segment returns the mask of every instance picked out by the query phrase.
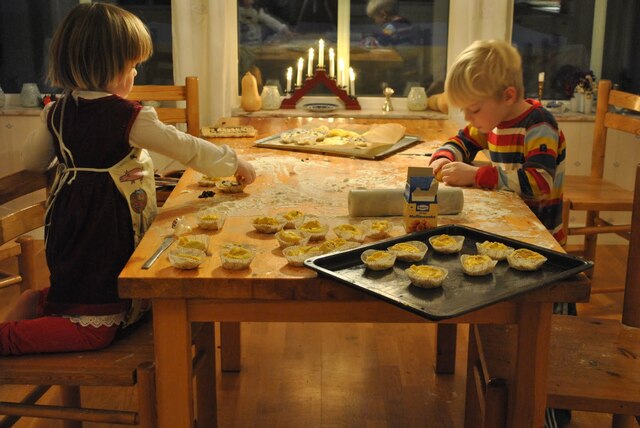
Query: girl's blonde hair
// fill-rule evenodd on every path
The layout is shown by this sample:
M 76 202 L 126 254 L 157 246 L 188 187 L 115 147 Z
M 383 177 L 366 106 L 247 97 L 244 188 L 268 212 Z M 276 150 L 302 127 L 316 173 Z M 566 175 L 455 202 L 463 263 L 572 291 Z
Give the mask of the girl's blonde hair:
M 101 3 L 80 4 L 71 10 L 55 33 L 51 45 L 49 59 L 48 78 L 52 85 L 68 89 L 104 90 L 108 84 L 119 78 L 137 63 L 146 61 L 152 55 L 153 49 L 151 37 L 145 24 L 135 15 L 114 5 Z
M 489 99 L 501 99 L 506 88 L 512 86 L 516 89 L 518 98 L 524 98 L 523 74 L 520 54 L 515 47 L 504 41 L 496 40 L 476 41 L 459 54 L 447 75 L 445 86 L 445 91 L 451 103 L 459 107 L 463 107 L 472 103 Z

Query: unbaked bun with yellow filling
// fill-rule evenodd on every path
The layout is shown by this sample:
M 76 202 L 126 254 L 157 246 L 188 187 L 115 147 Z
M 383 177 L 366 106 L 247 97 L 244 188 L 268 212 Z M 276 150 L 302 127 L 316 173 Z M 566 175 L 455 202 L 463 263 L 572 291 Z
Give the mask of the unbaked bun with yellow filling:
M 256 253 L 250 248 L 243 245 L 233 244 L 226 244 L 221 248 L 220 255 L 222 267 L 226 269 L 237 270 L 248 268 Z
M 298 228 L 298 229 L 310 233 L 310 241 L 320 240 L 324 239 L 327 233 L 329 228 L 328 224 L 324 223 L 318 218 L 310 217 L 305 218 Z
M 485 241 L 481 243 L 476 243 L 477 250 L 479 254 L 488 256 L 495 260 L 500 261 L 505 260 L 510 253 L 514 251 L 514 248 L 511 247 L 499 242 L 491 241 Z
M 291 229 L 283 229 L 277 232 L 276 232 L 275 236 L 281 248 L 284 248 L 296 245 L 304 245 L 308 242 L 310 237 L 309 233 L 301 230 Z
M 241 183 L 236 180 L 220 180 L 215 183 L 216 187 L 223 193 L 239 193 L 243 191 L 245 187 L 245 183 Z
M 521 248 L 514 251 L 507 256 L 507 261 L 510 267 L 517 270 L 526 271 L 533 271 L 538 269 L 547 261 L 546 257 L 539 253 L 525 248 Z
M 336 238 L 327 240 L 318 246 L 318 247 L 322 254 L 325 254 L 337 251 L 341 251 L 351 249 L 359 246 L 360 244 L 356 242 L 352 241 L 348 241 L 342 238 Z
M 322 253 L 318 246 L 304 245 L 296 245 L 294 246 L 290 246 L 283 249 L 283 254 L 287 260 L 288 264 L 294 266 L 304 266 L 304 261 L 311 257 L 317 256 L 322 254 Z
M 221 229 L 226 219 L 226 214 L 222 212 L 210 208 L 201 211 L 196 215 L 197 219 L 197 224 L 199 228 L 207 230 L 217 230 Z
M 178 246 L 169 252 L 168 257 L 170 264 L 174 267 L 180 269 L 195 269 L 203 262 L 206 256 L 205 252 L 199 249 L 180 246 Z
M 394 264 L 396 259 L 396 255 L 390 252 L 382 250 L 369 249 L 364 251 L 361 256 L 361 259 L 368 268 L 372 270 L 383 270 L 391 268 Z
M 405 272 L 411 281 L 412 284 L 418 287 L 425 288 L 433 288 L 440 287 L 448 275 L 448 270 L 445 268 L 427 265 L 413 265 L 406 269 Z
M 255 218 L 252 223 L 255 230 L 261 233 L 273 234 L 277 232 L 283 228 L 284 224 L 284 220 L 276 217 L 265 216 L 261 216 Z
M 194 248 L 204 252 L 207 252 L 210 236 L 202 234 L 196 235 L 184 235 L 178 238 L 177 243 L 177 247 L 190 248 Z
M 284 229 L 290 229 L 296 228 L 303 220 L 305 215 L 302 211 L 296 210 L 289 210 L 291 211 L 284 212 L 278 215 L 285 220 Z
M 451 254 L 459 252 L 462 248 L 464 242 L 465 236 L 455 235 L 440 234 L 429 237 L 429 242 L 434 250 L 441 253 L 447 254 Z
M 389 236 L 391 231 L 393 227 L 393 223 L 388 220 L 364 220 L 362 223 L 363 227 L 367 230 L 366 236 L 373 239 L 381 239 Z
M 333 228 L 334 233 L 340 238 L 342 238 L 348 241 L 363 242 L 366 236 L 367 232 L 366 228 L 362 225 L 357 225 L 346 223 L 337 226 Z
M 401 261 L 413 262 L 422 260 L 426 254 L 428 249 L 426 244 L 420 241 L 409 241 L 397 243 L 387 248 L 388 251 L 396 254 L 397 259 Z
M 487 255 L 471 255 L 465 254 L 460 256 L 460 260 L 463 272 L 468 275 L 473 276 L 482 276 L 492 273 L 497 263 L 498 262 Z

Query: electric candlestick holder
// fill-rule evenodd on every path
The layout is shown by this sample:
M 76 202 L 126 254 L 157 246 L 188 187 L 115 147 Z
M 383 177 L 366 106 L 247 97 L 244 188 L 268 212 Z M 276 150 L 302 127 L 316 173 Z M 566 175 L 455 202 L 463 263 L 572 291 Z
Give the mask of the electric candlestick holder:
M 328 77 L 324 67 L 316 67 L 314 76 L 305 80 L 302 86 L 298 87 L 298 86 L 291 92 L 291 96 L 282 100 L 280 108 L 283 109 L 295 109 L 297 103 L 302 97 L 306 95 L 315 87 L 320 84 L 324 85 L 326 87 L 340 99 L 345 104 L 345 108 L 349 110 L 360 110 L 361 108 L 360 104 L 355 96 L 350 96 L 345 89 L 338 87 L 335 79 Z
M 538 84 L 538 99 L 541 104 L 542 104 L 543 93 L 544 85 L 544 81 L 539 81 Z

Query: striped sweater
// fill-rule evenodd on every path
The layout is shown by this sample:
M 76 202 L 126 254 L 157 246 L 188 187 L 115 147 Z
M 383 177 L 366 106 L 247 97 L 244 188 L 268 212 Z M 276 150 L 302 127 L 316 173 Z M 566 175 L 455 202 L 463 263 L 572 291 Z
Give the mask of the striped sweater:
M 566 147 L 564 136 L 552 114 L 542 107 L 537 101 L 527 100 L 532 107 L 516 118 L 501 123 L 486 135 L 470 125 L 461 130 L 433 154 L 433 158 L 445 157 L 453 161 L 472 162 L 480 150 L 488 149 L 492 165 L 480 167 L 475 178 L 476 186 L 494 189 L 508 189 L 518 193 L 543 224 L 554 236 L 559 243 L 567 241 L 562 229 L 562 194 L 565 169 Z

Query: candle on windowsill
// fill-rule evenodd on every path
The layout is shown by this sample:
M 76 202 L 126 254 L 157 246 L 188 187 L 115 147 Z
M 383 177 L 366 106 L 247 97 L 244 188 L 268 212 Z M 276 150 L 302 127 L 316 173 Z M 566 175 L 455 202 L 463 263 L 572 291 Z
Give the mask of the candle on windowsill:
M 308 78 L 312 78 L 313 76 L 314 53 L 314 48 L 309 48 L 308 62 L 307 75 Z
M 332 47 L 329 50 L 329 77 L 334 79 L 335 75 L 335 53 Z
M 355 97 L 355 74 L 353 68 L 349 67 L 349 76 L 350 86 L 349 95 L 352 95 L 350 96 Z
M 345 67 L 344 60 L 339 58 L 338 63 L 338 73 L 337 86 L 341 88 L 346 85 L 344 72 L 345 74 Z
M 322 39 L 319 40 L 318 59 L 318 67 L 323 68 L 324 68 L 324 40 Z
M 297 73 L 296 86 L 301 88 L 302 84 L 302 76 L 304 64 L 304 60 L 301 56 L 298 60 Z
M 291 92 L 292 80 L 293 69 L 292 67 L 288 67 L 286 75 L 286 82 L 287 80 L 286 87 L 286 92 L 289 93 Z

